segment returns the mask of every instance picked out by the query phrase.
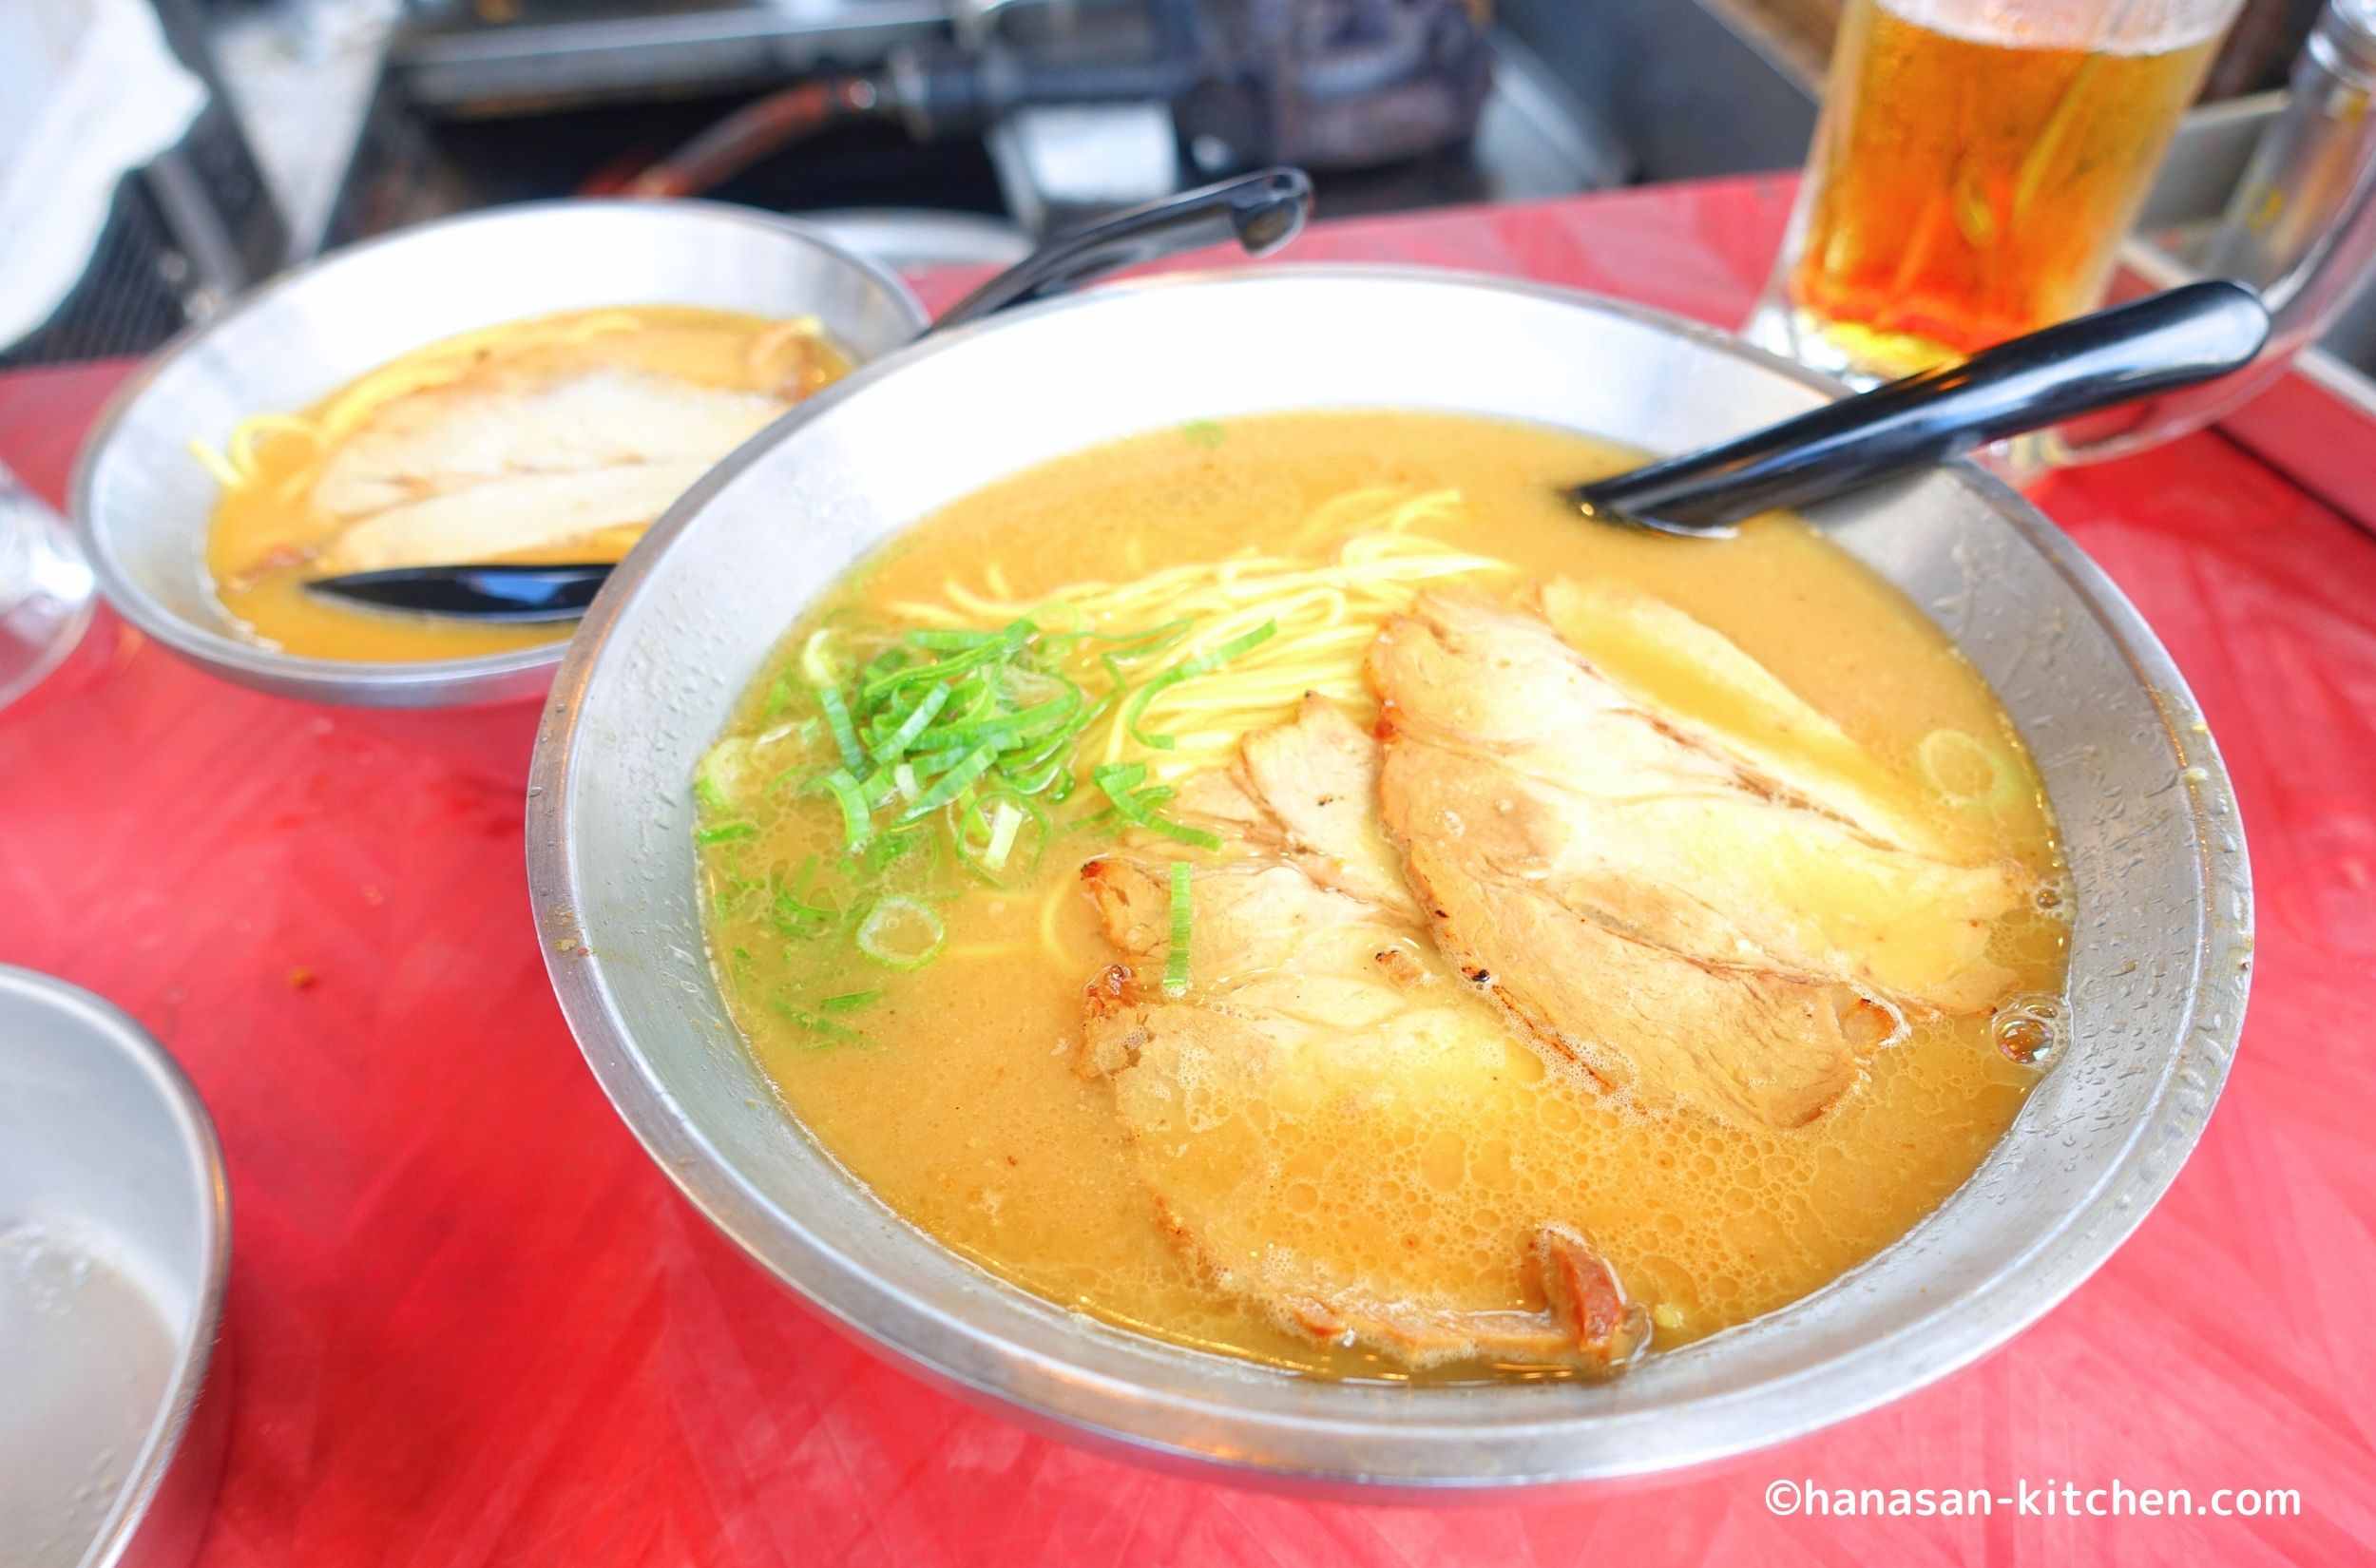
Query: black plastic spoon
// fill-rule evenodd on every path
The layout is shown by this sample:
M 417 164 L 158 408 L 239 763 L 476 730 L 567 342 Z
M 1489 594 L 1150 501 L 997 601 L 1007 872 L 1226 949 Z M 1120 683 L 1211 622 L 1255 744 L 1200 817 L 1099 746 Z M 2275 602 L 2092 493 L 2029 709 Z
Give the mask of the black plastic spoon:
M 2252 361 L 2270 335 L 2270 316 L 2255 292 L 2236 282 L 2205 281 L 2165 291 L 2005 341 L 1960 362 L 1894 381 L 1720 445 L 1573 488 L 1564 493 L 1588 518 L 1686 537 L 1729 537 L 1741 520 L 1766 510 L 1829 499 L 1910 469 L 1932 466 L 1988 443 L 2237 371 Z
M 1265 257 L 1291 241 L 1308 221 L 1313 201 L 1313 182 L 1300 168 L 1277 167 L 1194 190 L 1115 215 L 1046 244 L 978 287 L 927 328 L 923 336 L 965 325 L 1007 308 L 1074 289 L 1124 268 L 1212 244 L 1235 242 L 1252 257 Z M 323 577 L 305 583 L 310 591 L 373 607 L 503 623 L 558 622 L 581 617 L 612 569 L 611 563 L 520 564 L 496 563 L 411 566 Z

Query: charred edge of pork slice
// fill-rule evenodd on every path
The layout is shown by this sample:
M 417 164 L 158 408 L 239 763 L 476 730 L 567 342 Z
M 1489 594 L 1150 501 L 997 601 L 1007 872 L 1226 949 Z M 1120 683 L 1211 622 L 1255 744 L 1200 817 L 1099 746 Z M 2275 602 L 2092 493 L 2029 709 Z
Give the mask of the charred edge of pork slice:
M 1310 1296 L 1284 1295 L 1271 1308 L 1274 1322 L 1317 1340 L 1385 1347 L 1409 1365 L 1422 1367 L 1452 1361 L 1500 1360 L 1519 1365 L 1555 1365 L 1608 1375 L 1621 1370 L 1648 1348 L 1654 1332 L 1646 1310 L 1627 1297 L 1614 1272 L 1588 1238 L 1570 1226 L 1547 1223 L 1537 1233 L 1532 1258 L 1545 1304 L 1542 1310 L 1441 1308 L 1413 1303 L 1341 1300 L 1332 1304 Z

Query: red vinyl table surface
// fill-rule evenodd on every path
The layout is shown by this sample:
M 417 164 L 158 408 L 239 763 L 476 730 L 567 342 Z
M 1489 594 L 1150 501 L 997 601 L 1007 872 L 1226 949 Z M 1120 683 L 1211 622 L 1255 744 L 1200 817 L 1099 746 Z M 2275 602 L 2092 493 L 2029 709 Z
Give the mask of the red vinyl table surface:
M 81 655 L 25 704 L 0 714 L 0 957 L 86 985 L 138 1014 L 188 1067 L 220 1122 L 234 1195 L 232 1435 L 204 1565 L 890 1564 L 1522 1564 L 2346 1563 L 2376 1558 L 2376 1150 L 2369 1138 L 2376 957 L 2376 544 L 2215 433 L 2124 463 L 2055 477 L 2038 498 L 2137 602 L 2192 682 L 2234 774 L 2259 885 L 2259 966 L 2242 1053 L 2208 1134 L 2170 1194 L 2118 1255 L 2066 1304 L 1985 1363 L 1856 1422 L 1681 1482 L 1447 1509 L 1310 1502 L 1159 1474 L 1049 1441 L 929 1389 L 837 1337 L 709 1229 L 636 1147 L 585 1070 L 547 989 L 524 885 L 520 800 L 350 720 L 214 681 L 103 615 Z M 1730 325 L 1742 317 L 1779 236 L 1789 186 L 1753 179 L 1316 227 L 1294 256 L 1426 262 L 1556 279 Z M 2298 1489 L 2298 1519 L 2023 1518 L 2015 1505 L 1980 1520 L 1777 1518 L 1764 1495 L 1778 1477 L 1832 1488 L 2107 1486 Z M 51 499 L 117 366 L 0 376 L 0 455 Z

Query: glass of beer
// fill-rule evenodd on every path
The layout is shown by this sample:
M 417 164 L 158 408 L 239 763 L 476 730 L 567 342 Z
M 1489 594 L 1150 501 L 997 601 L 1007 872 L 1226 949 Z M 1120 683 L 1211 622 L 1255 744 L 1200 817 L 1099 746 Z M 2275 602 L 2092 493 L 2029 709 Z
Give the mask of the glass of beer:
M 1848 0 L 1806 177 L 1774 275 L 1747 331 L 1752 339 L 1816 368 L 1866 383 L 1913 373 L 2097 307 L 2160 157 L 2241 0 Z

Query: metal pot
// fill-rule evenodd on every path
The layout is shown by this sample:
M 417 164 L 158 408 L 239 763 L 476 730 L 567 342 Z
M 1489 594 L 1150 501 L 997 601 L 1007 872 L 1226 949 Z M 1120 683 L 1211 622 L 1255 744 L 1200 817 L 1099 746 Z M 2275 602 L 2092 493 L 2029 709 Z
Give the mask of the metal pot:
M 1846 1278 L 1781 1311 L 1638 1366 L 1614 1384 L 1408 1386 L 1327 1383 L 1155 1342 L 1038 1300 L 959 1258 L 889 1212 L 786 1116 L 726 1015 L 701 953 L 688 779 L 738 695 L 795 617 L 845 568 L 906 524 L 1005 474 L 1098 442 L 1193 419 L 1315 407 L 1409 406 L 1553 424 L 1661 452 L 1689 449 L 1809 409 L 1839 389 L 1718 334 L 1637 308 L 1550 288 L 1438 273 L 1322 267 L 1157 281 L 1040 307 L 922 343 L 832 388 L 713 473 L 681 501 L 604 592 L 560 672 L 533 766 L 527 838 L 531 885 L 554 985 L 592 1068 L 656 1161 L 718 1226 L 845 1330 L 945 1386 L 1100 1445 L 1306 1485 L 1428 1494 L 1619 1477 L 1688 1465 L 1796 1436 L 1902 1395 L 1982 1355 L 2042 1314 L 2108 1256 L 2165 1188 L 2203 1127 L 2237 1040 L 2250 952 L 2248 872 L 2234 806 L 2212 742 L 2173 664 L 2121 596 L 2050 524 L 2002 485 L 1961 464 L 1819 508 L 1813 519 L 1945 626 L 1994 685 L 2034 749 L 2062 825 L 2077 897 L 2070 997 L 2074 1039 L 1978 1174 L 1914 1232 Z
M 70 509 L 105 599 L 138 628 L 221 678 L 288 697 L 376 708 L 441 708 L 537 697 L 563 657 L 561 643 L 442 661 L 356 661 L 293 656 L 240 637 L 214 595 L 202 562 L 217 484 L 187 449 L 193 438 L 220 446 L 240 420 L 260 411 L 304 408 L 374 367 L 444 336 L 524 316 L 604 306 L 681 304 L 776 316 L 810 315 L 859 364 L 910 341 L 927 327 L 929 316 L 894 273 L 791 220 L 714 203 L 567 201 L 516 205 L 430 223 L 342 250 L 294 270 L 164 349 L 115 394 L 82 450 L 71 487 Z

